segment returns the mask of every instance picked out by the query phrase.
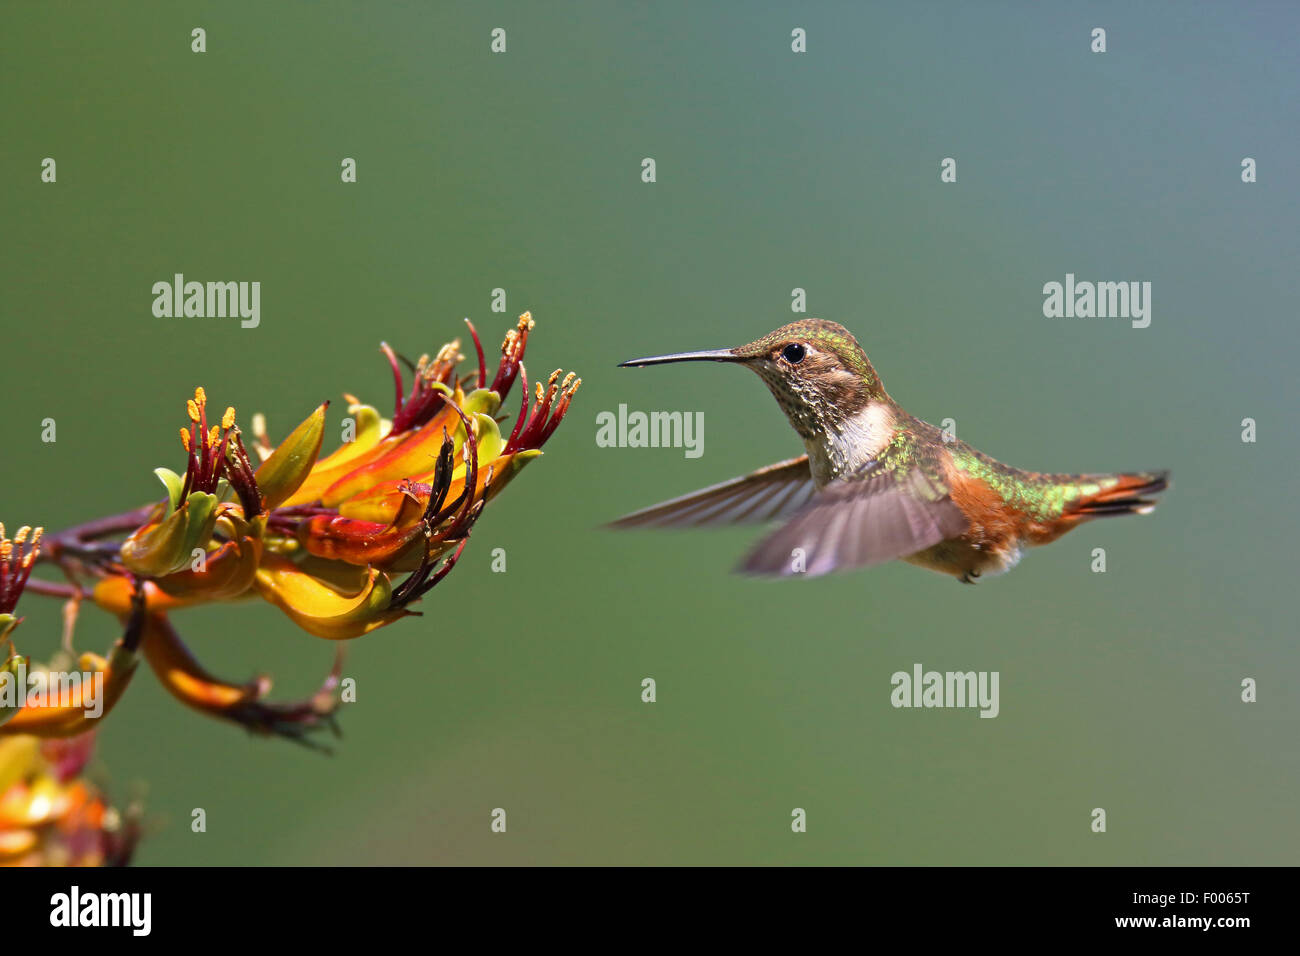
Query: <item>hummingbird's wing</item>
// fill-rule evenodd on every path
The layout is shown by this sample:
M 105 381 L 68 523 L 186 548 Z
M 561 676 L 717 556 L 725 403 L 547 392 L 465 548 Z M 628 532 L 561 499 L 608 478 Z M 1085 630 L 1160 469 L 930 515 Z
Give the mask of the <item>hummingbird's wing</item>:
M 613 528 L 654 527 L 699 527 L 764 522 L 796 514 L 813 500 L 815 490 L 807 455 L 765 467 L 747 475 L 631 513 L 611 523 Z
M 912 459 L 906 464 L 884 460 L 872 462 L 853 479 L 837 481 L 823 488 L 804 509 L 758 544 L 739 567 L 742 572 L 760 575 L 787 576 L 800 573 L 815 576 L 842 569 L 873 565 L 911 555 L 969 530 L 969 520 L 951 499 L 937 462 Z

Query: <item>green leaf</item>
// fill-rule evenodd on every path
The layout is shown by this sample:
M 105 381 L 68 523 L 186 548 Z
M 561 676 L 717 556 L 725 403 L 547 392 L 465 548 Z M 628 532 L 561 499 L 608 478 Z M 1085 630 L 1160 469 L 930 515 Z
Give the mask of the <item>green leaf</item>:
M 465 397 L 462 408 L 468 415 L 485 414 L 491 416 L 496 414 L 501 404 L 501 399 L 497 392 L 487 389 L 476 389 Z
M 184 485 L 184 478 L 169 469 L 162 467 L 154 469 L 154 473 L 162 482 L 167 490 L 169 502 L 166 514 L 169 516 L 175 512 L 179 506 Z
M 256 471 L 255 478 L 263 497 L 265 508 L 269 511 L 290 497 L 304 481 L 314 465 L 320 450 L 324 430 L 325 414 L 328 403 L 323 403 L 286 438 Z
M 489 414 L 477 413 L 474 417 L 476 423 L 478 460 L 481 468 L 485 466 L 500 455 L 505 446 L 505 440 L 501 434 L 498 424 Z
M 15 715 L 25 704 L 28 686 L 19 686 L 20 680 L 24 675 L 20 673 L 28 667 L 28 658 L 15 655 L 0 663 L 0 726 Z M 4 630 L 3 619 L 11 617 L 10 615 L 0 615 L 0 633 Z M 0 761 L 0 774 L 3 774 L 3 761 Z M 0 794 L 5 791 L 0 788 Z
M 205 547 L 212 534 L 217 518 L 218 498 L 202 491 L 189 494 L 183 507 L 161 522 L 131 536 L 123 544 L 120 550 L 123 562 L 134 573 L 148 577 L 161 577 L 189 566 L 195 547 Z

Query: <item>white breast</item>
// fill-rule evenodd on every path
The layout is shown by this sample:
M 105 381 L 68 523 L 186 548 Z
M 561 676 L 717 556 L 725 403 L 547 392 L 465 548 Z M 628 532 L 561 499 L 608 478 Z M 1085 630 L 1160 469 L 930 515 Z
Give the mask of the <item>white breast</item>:
M 873 402 L 826 436 L 825 440 L 805 439 L 805 446 L 808 453 L 814 482 L 820 488 L 846 474 L 852 473 L 877 456 L 888 446 L 894 435 L 894 413 L 889 404 Z

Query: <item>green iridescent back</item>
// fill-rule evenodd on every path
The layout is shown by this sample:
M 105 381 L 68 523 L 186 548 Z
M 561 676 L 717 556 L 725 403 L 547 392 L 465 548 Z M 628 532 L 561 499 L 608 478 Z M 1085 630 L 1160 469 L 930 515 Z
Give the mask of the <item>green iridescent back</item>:
M 910 419 L 905 430 L 913 435 L 902 444 L 917 443 L 947 450 L 951 454 L 953 466 L 964 473 L 987 484 L 1005 504 L 1024 513 L 1035 521 L 1049 521 L 1060 517 L 1071 502 L 1079 498 L 1097 494 L 1118 483 L 1116 475 L 1086 475 L 1028 472 L 1002 463 L 955 438 L 945 442 L 943 430 L 912 416 L 905 416 Z

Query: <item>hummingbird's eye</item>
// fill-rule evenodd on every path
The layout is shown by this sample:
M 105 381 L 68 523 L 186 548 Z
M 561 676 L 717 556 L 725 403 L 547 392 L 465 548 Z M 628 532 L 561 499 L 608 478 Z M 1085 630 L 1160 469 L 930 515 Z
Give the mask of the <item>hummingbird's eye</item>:
M 786 346 L 781 353 L 783 358 L 789 363 L 793 365 L 797 365 L 803 361 L 806 354 L 806 350 L 803 344 L 793 343 Z

